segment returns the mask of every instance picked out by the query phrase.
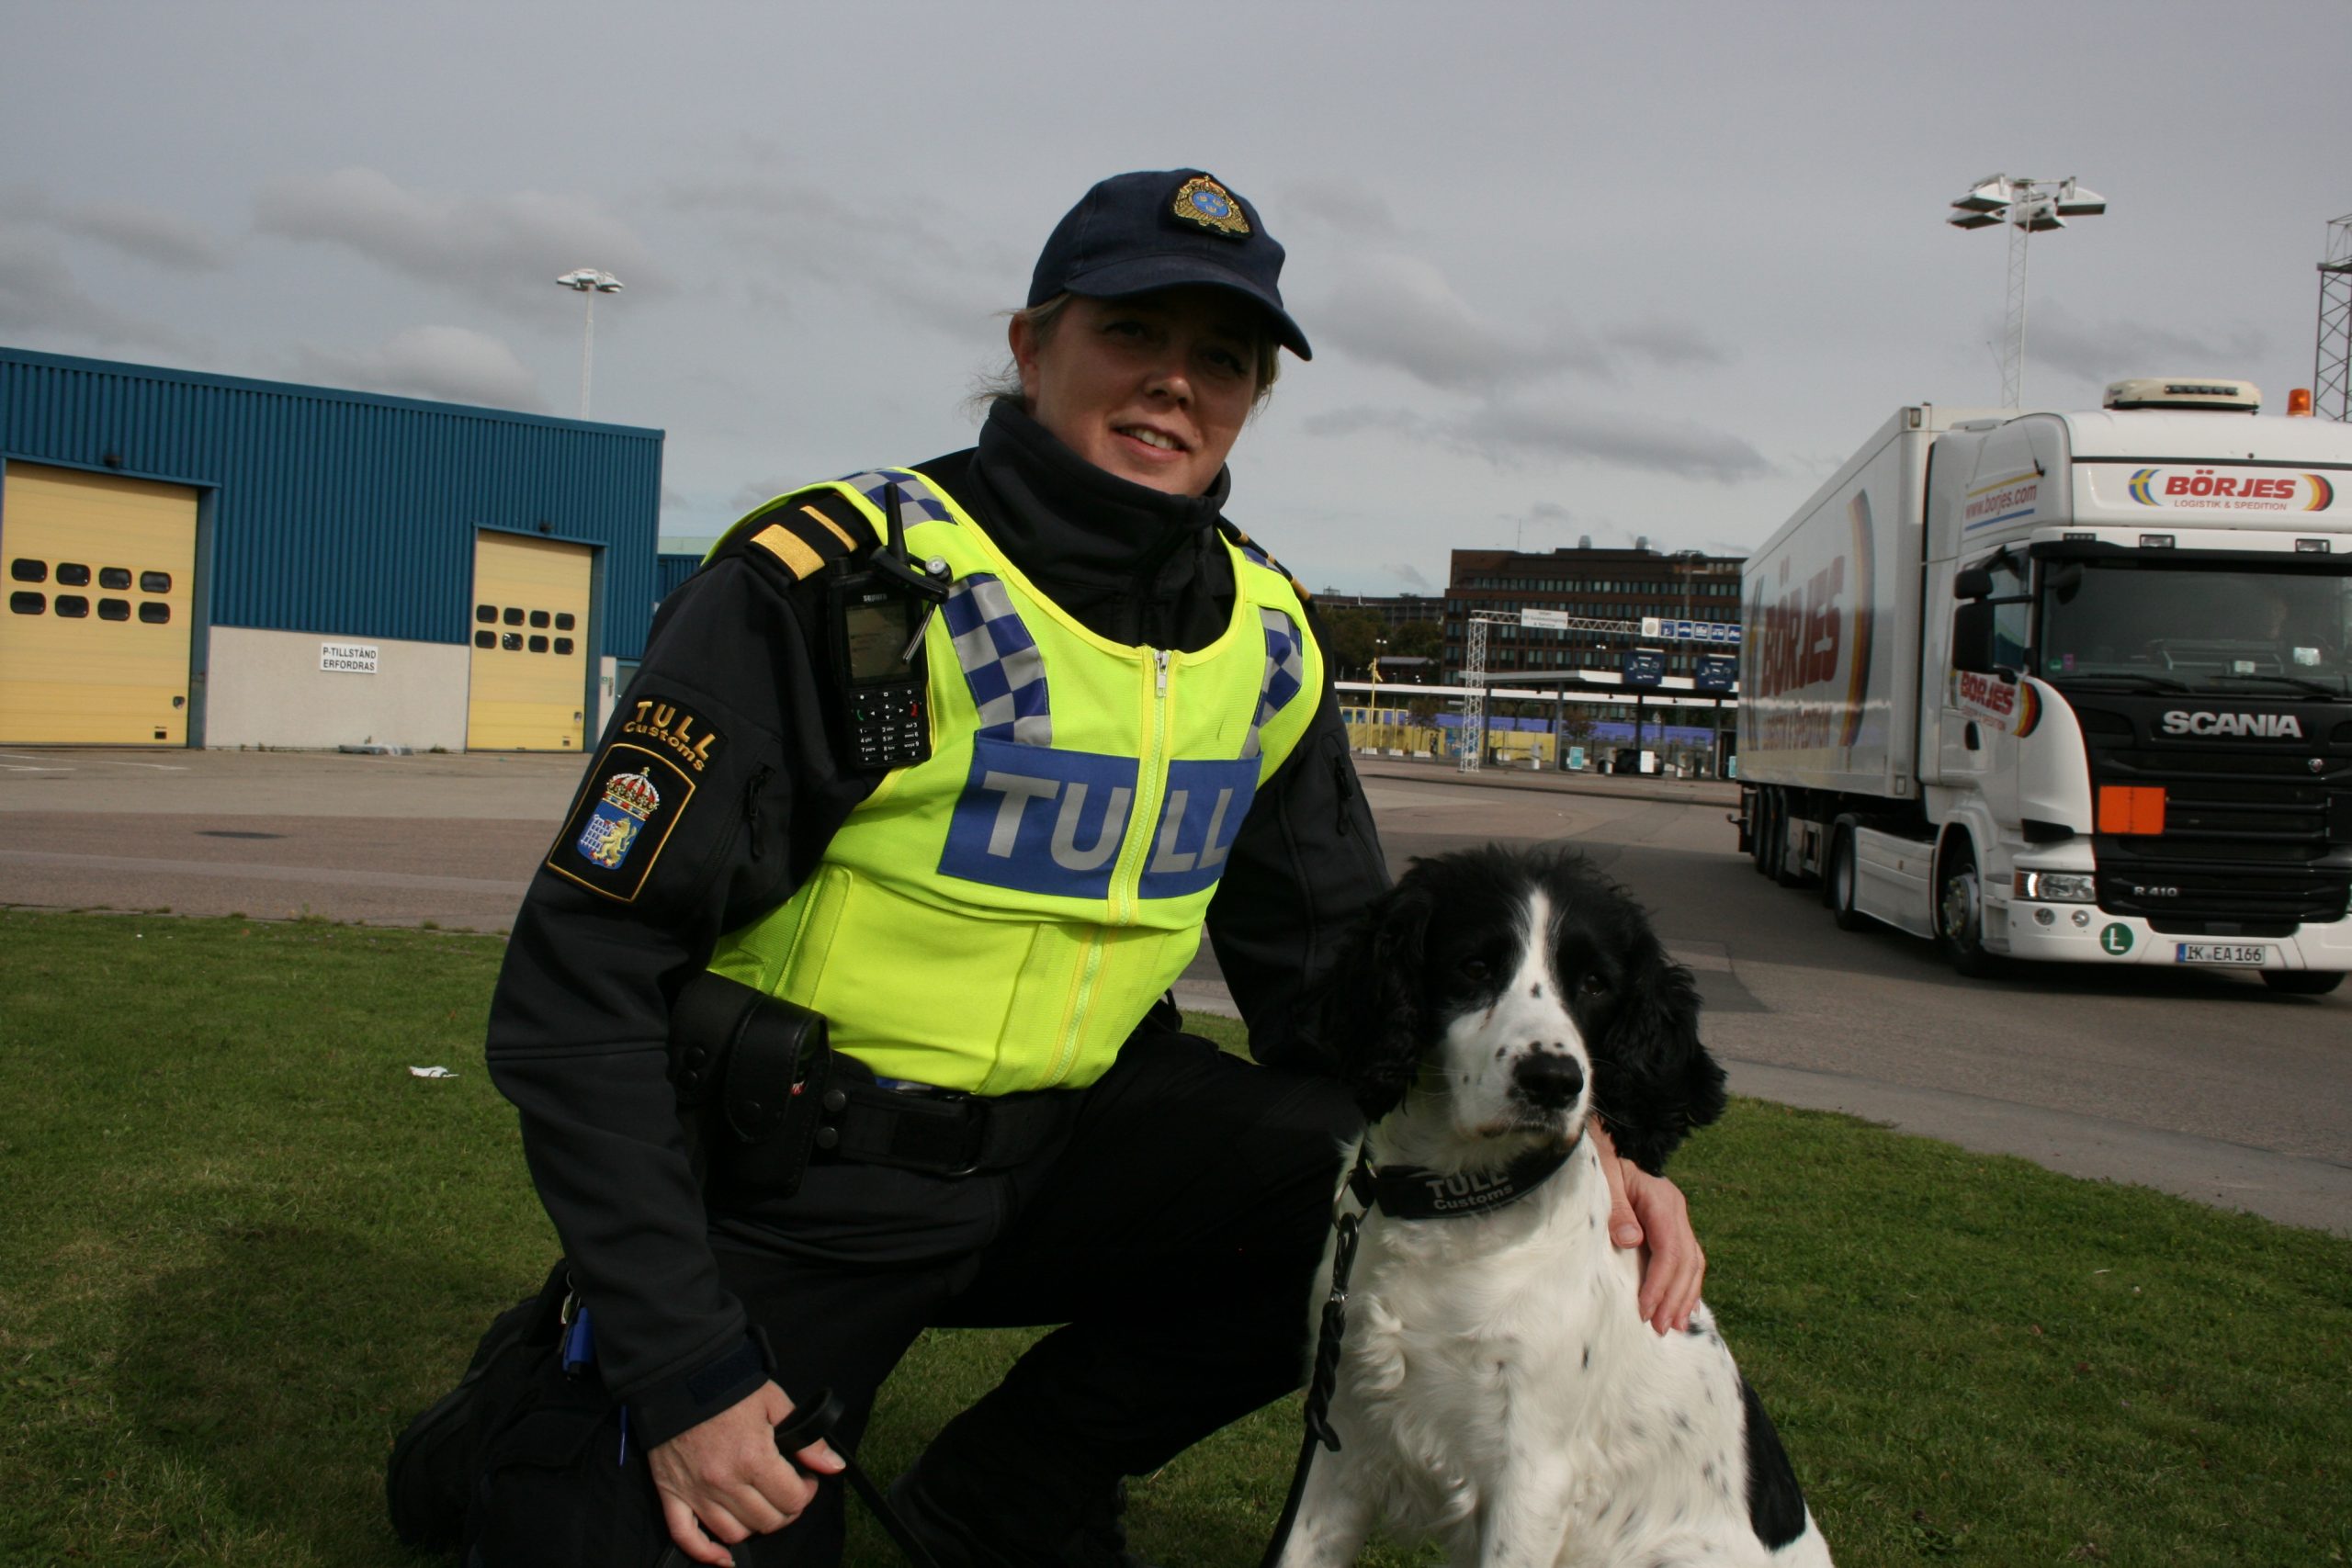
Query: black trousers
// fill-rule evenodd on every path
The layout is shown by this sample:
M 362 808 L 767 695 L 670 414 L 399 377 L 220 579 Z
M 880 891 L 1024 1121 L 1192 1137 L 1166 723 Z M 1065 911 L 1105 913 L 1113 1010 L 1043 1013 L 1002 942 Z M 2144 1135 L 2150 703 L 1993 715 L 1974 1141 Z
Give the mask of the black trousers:
M 1050 1540 L 1090 1510 L 1102 1513 L 1119 1477 L 1149 1472 L 1218 1427 L 1301 1385 L 1306 1370 L 1312 1278 L 1328 1234 L 1342 1145 L 1360 1127 L 1352 1103 L 1335 1083 L 1238 1061 L 1193 1036 L 1148 1033 L 1128 1041 L 1113 1070 L 1089 1090 L 1068 1139 L 1012 1171 L 951 1179 L 850 1163 L 815 1163 L 792 1200 L 715 1218 L 713 1237 L 725 1280 L 769 1338 L 787 1395 L 830 1387 L 849 1408 L 834 1441 L 854 1450 L 881 1383 L 923 1327 L 1062 1325 L 1023 1356 L 998 1387 L 939 1434 L 924 1460 L 925 1475 L 993 1499 L 992 1514 L 1036 1541 Z M 734 1552 L 740 1565 L 831 1565 L 841 1555 L 845 1487 L 829 1482 L 799 1521 Z

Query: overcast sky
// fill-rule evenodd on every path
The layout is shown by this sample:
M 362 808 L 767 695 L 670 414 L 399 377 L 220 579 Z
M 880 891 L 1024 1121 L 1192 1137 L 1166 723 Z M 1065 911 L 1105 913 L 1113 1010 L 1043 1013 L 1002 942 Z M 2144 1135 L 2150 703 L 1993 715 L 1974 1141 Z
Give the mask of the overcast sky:
M 2344 0 L 1812 4 L 599 4 L 0 0 L 0 344 L 576 415 L 584 307 L 552 280 L 580 265 L 614 272 L 628 287 L 594 312 L 594 414 L 666 431 L 663 537 L 696 541 L 792 483 L 967 446 L 971 378 L 994 367 L 1043 236 L 1095 178 L 1130 169 L 1200 165 L 1253 200 L 1290 254 L 1284 297 L 1315 344 L 1236 449 L 1233 515 L 1313 586 L 1374 593 L 1442 591 L 1451 547 L 1631 543 L 1740 553 L 1760 541 L 1900 403 L 1997 403 L 2006 231 L 1948 229 L 1946 205 L 1982 175 L 2077 176 L 2110 210 L 2031 243 L 2026 401 L 2089 404 L 2113 377 L 2190 373 L 2253 378 L 2273 413 L 2312 373 L 2318 274 L 2330 220 L 2352 212 L 2352 8 Z

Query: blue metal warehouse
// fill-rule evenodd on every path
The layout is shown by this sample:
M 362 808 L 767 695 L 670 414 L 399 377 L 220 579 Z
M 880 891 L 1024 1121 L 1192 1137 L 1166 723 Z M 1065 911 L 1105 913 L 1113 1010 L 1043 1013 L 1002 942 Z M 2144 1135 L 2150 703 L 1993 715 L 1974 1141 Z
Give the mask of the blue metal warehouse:
M 616 681 L 639 656 L 658 592 L 656 549 L 662 432 L 0 348 L 0 550 L 10 600 L 0 616 L 0 742 L 289 747 L 365 744 L 578 750 L 599 727 Z

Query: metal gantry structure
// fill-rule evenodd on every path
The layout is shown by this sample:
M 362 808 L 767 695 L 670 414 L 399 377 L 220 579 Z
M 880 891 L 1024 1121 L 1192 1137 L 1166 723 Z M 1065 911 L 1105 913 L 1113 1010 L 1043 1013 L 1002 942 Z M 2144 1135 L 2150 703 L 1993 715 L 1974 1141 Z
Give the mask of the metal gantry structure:
M 1468 694 L 1464 700 L 1463 725 L 1465 737 L 1458 761 L 1458 772 L 1479 773 L 1485 749 L 1487 628 L 1491 626 L 1521 626 L 1527 624 L 1520 615 L 1474 612 L 1468 617 L 1467 645 L 1463 683 Z M 1645 631 L 1643 621 L 1564 615 L 1550 616 L 1544 624 L 1544 629 L 1595 632 L 1668 642 L 1698 642 L 1702 639 L 1661 633 L 1654 637 Z
M 2325 256 L 2319 267 L 2321 277 L 2313 379 L 2313 413 L 2317 416 L 2352 423 L 2352 213 L 2330 221 Z

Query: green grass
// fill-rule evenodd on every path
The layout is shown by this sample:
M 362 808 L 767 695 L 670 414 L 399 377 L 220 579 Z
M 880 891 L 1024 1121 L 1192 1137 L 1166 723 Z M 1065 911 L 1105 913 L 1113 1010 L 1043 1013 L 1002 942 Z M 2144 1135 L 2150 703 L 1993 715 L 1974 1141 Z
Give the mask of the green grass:
M 450 1382 L 492 1312 L 535 1288 L 554 1248 L 522 1168 L 513 1118 L 481 1068 L 479 1041 L 501 946 L 494 939 L 333 925 L 0 913 L 0 1563 L 394 1564 L 411 1562 L 381 1523 L 380 1461 L 398 1427 Z M 1677 1163 L 1713 1260 L 1709 1296 L 1781 1430 L 1841 1563 L 2264 1564 L 2352 1562 L 2352 1243 L 1894 1134 L 1844 1118 L 1742 1101 Z M 1298 1430 L 1295 1400 L 1242 1423 L 1132 1489 L 1136 1543 L 1169 1564 L 1252 1565 L 1283 1495 Z M 930 1335 L 888 1391 L 865 1457 L 887 1476 L 1026 1343 L 1020 1334 Z M 858 1525 L 853 1562 L 893 1562 L 880 1533 Z M 414 1079 L 410 1065 L 447 1065 L 456 1079 Z

